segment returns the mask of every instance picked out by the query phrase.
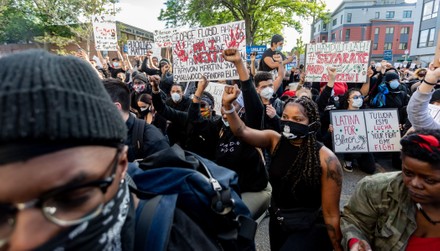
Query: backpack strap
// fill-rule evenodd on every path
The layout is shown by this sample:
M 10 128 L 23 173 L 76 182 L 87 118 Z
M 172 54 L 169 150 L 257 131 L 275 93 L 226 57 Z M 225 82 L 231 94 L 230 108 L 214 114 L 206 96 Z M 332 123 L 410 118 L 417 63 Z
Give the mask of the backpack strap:
M 178 194 L 173 194 L 171 195 L 158 195 L 148 201 L 142 200 L 140 201 L 136 212 L 136 216 L 135 245 L 134 250 L 145 251 L 165 251 L 167 248 L 173 222 L 177 198 Z
M 135 158 L 138 159 L 143 159 L 143 152 L 144 144 L 143 137 L 144 135 L 145 121 L 137 118 L 135 118 L 133 129 L 132 140 L 132 145 L 134 146 L 135 152 Z

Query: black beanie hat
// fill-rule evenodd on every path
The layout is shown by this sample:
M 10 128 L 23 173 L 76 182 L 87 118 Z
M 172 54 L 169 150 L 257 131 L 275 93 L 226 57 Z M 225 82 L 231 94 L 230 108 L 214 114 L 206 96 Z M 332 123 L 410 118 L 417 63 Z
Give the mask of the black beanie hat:
M 142 73 L 138 73 L 133 76 L 132 74 L 133 83 L 134 81 L 135 80 L 139 80 L 145 83 L 149 83 L 148 78 Z
M 391 81 L 396 79 L 399 80 L 399 75 L 397 73 L 390 71 L 386 73 L 385 74 L 385 80 L 387 83 Z
M 107 93 L 96 72 L 87 62 L 72 56 L 58 56 L 42 50 L 29 50 L 0 58 L 0 151 L 12 146 L 32 144 L 56 145 L 116 145 L 122 143 L 127 135 L 126 126 L 119 112 Z

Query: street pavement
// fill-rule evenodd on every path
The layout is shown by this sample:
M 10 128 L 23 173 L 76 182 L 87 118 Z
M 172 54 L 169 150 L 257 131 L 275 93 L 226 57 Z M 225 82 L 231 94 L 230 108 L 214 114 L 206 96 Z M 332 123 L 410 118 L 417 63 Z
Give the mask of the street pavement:
M 351 195 L 354 191 L 357 184 L 359 180 L 368 175 L 356 168 L 350 173 L 343 170 L 343 183 L 341 195 L 340 206 L 342 211 L 343 206 L 347 203 Z M 270 251 L 269 234 L 268 227 L 269 217 L 261 217 L 255 238 L 257 251 Z M 388 154 L 379 154 L 377 157 L 375 154 L 376 160 L 377 172 L 381 172 L 396 171 L 391 166 L 391 156 Z

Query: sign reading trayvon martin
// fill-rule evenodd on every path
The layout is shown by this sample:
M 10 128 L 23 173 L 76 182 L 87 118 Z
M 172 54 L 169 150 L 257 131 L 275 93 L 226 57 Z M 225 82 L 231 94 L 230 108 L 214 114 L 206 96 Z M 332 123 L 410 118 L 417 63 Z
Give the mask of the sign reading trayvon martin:
M 173 74 L 175 82 L 198 81 L 202 73 L 208 80 L 225 80 L 238 78 L 238 74 L 233 64 L 225 61 L 221 56 L 222 50 L 230 48 L 237 48 L 240 52 L 243 60 L 246 60 L 246 44 L 245 25 L 244 21 L 240 21 L 219 25 L 183 31 L 181 31 L 172 35 L 173 51 Z
M 361 83 L 366 82 L 370 56 L 371 45 L 371 41 L 356 41 L 354 42 L 328 43 L 322 43 L 308 44 L 306 48 L 306 77 L 305 81 L 312 82 L 328 82 L 329 77 L 326 68 L 329 66 L 337 68 L 336 82 L 350 82 Z

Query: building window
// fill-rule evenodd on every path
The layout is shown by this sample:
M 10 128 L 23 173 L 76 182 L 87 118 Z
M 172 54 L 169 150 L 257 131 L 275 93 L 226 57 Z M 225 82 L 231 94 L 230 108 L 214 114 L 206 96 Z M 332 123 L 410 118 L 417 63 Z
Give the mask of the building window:
M 403 18 L 411 18 L 412 14 L 412 11 L 403 11 Z
M 350 41 L 350 29 L 347 29 L 345 32 L 345 41 Z
M 336 26 L 337 24 L 337 19 L 334 19 L 332 24 L 334 25 L 332 26 Z
M 393 43 L 385 43 L 384 46 L 384 50 L 392 50 L 392 47 Z
M 386 34 L 393 34 L 394 32 L 394 27 L 386 27 Z
M 334 41 L 335 41 L 336 37 L 336 35 L 337 34 L 333 33 L 331 35 L 331 40 Z
M 324 36 L 322 36 L 321 40 L 322 42 L 326 42 L 326 37 Z
M 409 27 L 402 27 L 401 30 L 401 34 L 409 34 Z
M 378 48 L 378 43 L 373 43 L 373 50 L 377 50 Z
M 386 17 L 387 19 L 391 18 L 395 18 L 394 17 L 395 12 L 393 11 L 387 11 L 386 13 Z
M 375 12 L 375 19 L 379 19 L 380 17 L 380 12 Z
M 432 29 L 427 29 L 420 31 L 418 48 L 426 47 L 430 47 L 434 46 L 435 30 L 435 28 L 430 28 Z
M 405 43 L 399 43 L 399 50 L 404 50 L 408 49 L 406 41 Z
M 351 23 L 352 15 L 352 13 L 347 13 L 347 23 Z
M 432 0 L 434 1 L 425 2 L 424 4 L 423 11 L 422 20 L 427 20 L 429 19 L 436 18 L 438 13 L 439 5 L 439 0 Z
M 343 15 L 341 15 L 340 20 L 340 24 L 343 24 Z
M 325 31 L 327 31 L 327 24 L 324 23 L 322 26 L 322 30 Z
M 380 28 L 376 27 L 375 30 L 375 35 L 378 35 L 380 31 Z

